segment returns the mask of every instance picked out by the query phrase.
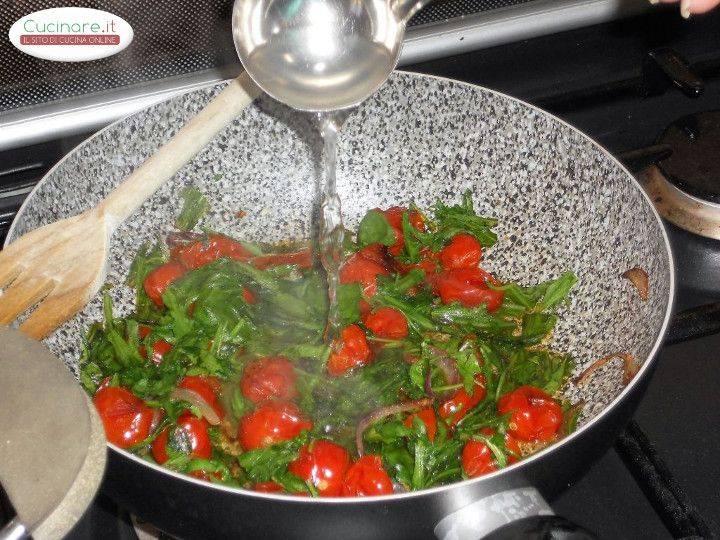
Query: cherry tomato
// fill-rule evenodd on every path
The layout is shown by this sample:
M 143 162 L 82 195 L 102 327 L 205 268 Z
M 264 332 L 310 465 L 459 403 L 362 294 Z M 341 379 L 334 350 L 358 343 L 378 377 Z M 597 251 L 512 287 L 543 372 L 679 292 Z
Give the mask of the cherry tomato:
M 480 268 L 465 268 L 447 271 L 437 276 L 434 283 L 436 290 L 444 304 L 458 302 L 466 307 L 476 307 L 481 304 L 485 304 L 488 312 L 493 312 L 501 306 L 504 298 L 504 291 L 491 290 L 487 286 L 486 281 L 491 280 L 492 276 Z
M 421 410 L 416 413 L 412 414 L 406 418 L 404 425 L 410 428 L 413 427 L 414 418 L 417 417 L 425 424 L 427 435 L 430 441 L 434 441 L 437 430 L 437 421 L 434 409 L 430 407 Z
M 122 448 L 127 448 L 142 441 L 149 435 L 154 413 L 153 409 L 147 406 L 144 401 L 125 388 L 108 386 L 103 388 L 96 393 L 93 399 L 94 404 L 103 423 L 107 439 L 112 443 Z
M 219 418 L 224 418 L 225 412 L 221 404 L 219 403 L 217 395 L 221 389 L 219 380 L 215 377 L 197 376 L 186 376 L 179 382 L 178 387 L 193 391 L 195 392 L 214 409 Z
M 253 257 L 250 262 L 254 267 L 263 270 L 272 267 L 282 265 L 296 265 L 302 268 L 310 268 L 312 265 L 312 255 L 310 250 L 306 249 L 297 252 L 289 253 L 270 254 Z
M 408 325 L 407 320 L 401 312 L 391 307 L 383 307 L 368 315 L 364 319 L 365 326 L 377 336 L 389 339 L 395 339 L 399 340 L 408 336 Z
M 366 454 L 358 459 L 348 470 L 345 475 L 342 488 L 342 495 L 350 497 L 375 496 L 384 495 L 393 493 L 393 488 L 392 481 L 383 467 L 381 458 L 377 455 Z
M 554 438 L 563 420 L 563 414 L 560 405 L 549 395 L 540 389 L 532 386 L 523 386 L 499 398 L 497 403 L 498 411 L 502 414 L 510 414 L 509 431 L 513 436 L 522 441 L 548 441 Z
M 198 418 L 188 411 L 185 411 L 178 419 L 176 428 L 167 428 L 153 441 L 152 448 L 152 454 L 157 463 L 162 464 L 168 461 L 167 444 L 171 435 L 176 442 L 176 447 L 186 449 L 190 457 L 201 459 L 209 459 L 212 454 L 212 448 L 210 438 L 208 433 L 209 423 L 203 418 Z
M 396 242 L 387 249 L 394 256 L 399 255 L 404 248 L 404 235 L 402 227 L 402 215 L 409 210 L 404 207 L 395 206 L 384 210 L 376 209 L 384 214 L 388 222 L 394 230 L 396 238 Z M 417 212 L 410 212 L 408 216 L 410 224 L 415 228 L 422 231 L 425 229 L 423 217 Z
M 471 478 L 481 476 L 497 470 L 498 465 L 492 452 L 484 441 L 469 440 L 465 445 L 462 452 L 462 467 L 467 476 Z M 516 439 L 508 433 L 505 436 L 505 447 L 519 456 L 520 450 Z M 480 431 L 486 435 L 491 436 L 496 432 L 490 428 L 484 428 Z M 507 456 L 508 463 L 513 463 L 518 461 L 517 457 L 511 454 Z
M 304 446 L 300 450 L 298 458 L 289 464 L 288 471 L 307 482 L 311 482 L 321 496 L 339 496 L 342 491 L 344 475 L 350 465 L 350 456 L 346 449 L 330 441 L 320 439 Z
M 297 377 L 292 363 L 284 357 L 276 357 L 274 358 L 264 358 L 247 365 L 244 370 L 240 385 L 243 396 L 255 403 L 260 404 L 271 399 L 291 400 L 298 395 L 295 385 Z
M 357 252 L 361 257 L 375 262 L 384 267 L 389 267 L 390 262 L 385 252 L 385 247 L 378 243 L 371 244 L 361 249 Z
M 251 488 L 253 491 L 269 493 L 277 493 L 284 492 L 284 488 L 279 484 L 270 480 L 269 482 L 265 482 L 255 483 Z
M 358 283 L 362 286 L 364 295 L 371 298 L 377 291 L 376 275 L 390 275 L 388 269 L 380 263 L 375 260 L 364 257 L 360 251 L 349 257 L 343 264 L 340 270 L 339 277 L 340 284 Z
M 484 399 L 486 395 L 485 378 L 482 374 L 475 375 L 475 385 L 473 394 L 469 395 L 464 388 L 460 388 L 450 397 L 441 404 L 438 411 L 441 418 L 447 420 L 450 426 L 454 426 L 466 415 L 468 411 L 474 407 Z
M 257 300 L 255 296 L 250 290 L 245 287 L 243 287 L 243 289 L 242 294 L 245 301 L 249 304 L 253 304 L 257 303 Z
M 158 340 L 152 344 L 152 357 L 151 359 L 154 364 L 159 365 L 162 361 L 165 354 L 172 350 L 172 345 L 164 340 Z M 144 339 L 151 332 L 151 328 L 143 325 L 139 325 L 138 332 L 140 339 Z M 139 349 L 140 355 L 146 358 L 148 357 L 146 348 L 142 344 Z
M 221 475 L 219 472 L 209 473 L 203 470 L 195 470 L 197 471 L 192 471 L 188 473 L 188 475 L 201 480 L 212 483 L 212 476 L 213 477 L 219 480 L 223 477 Z M 210 474 L 212 475 L 211 478 Z
M 222 235 L 210 234 L 207 239 L 195 242 L 178 248 L 172 252 L 174 257 L 178 259 L 187 269 L 196 269 L 212 262 L 220 258 L 225 257 L 241 261 L 247 261 L 252 257 L 252 253 L 245 248 L 242 244 Z
M 448 270 L 464 268 L 476 268 L 482 257 L 482 247 L 475 237 L 469 234 L 462 233 L 454 236 L 449 244 L 440 252 L 439 259 L 444 269 Z
M 354 368 L 365 365 L 371 361 L 372 353 L 363 330 L 358 325 L 350 325 L 342 329 L 340 339 L 333 342 L 333 349 L 328 360 L 327 370 L 330 375 L 334 376 L 338 376 Z
M 238 428 L 238 438 L 244 450 L 249 450 L 266 447 L 278 442 L 292 439 L 298 435 L 304 430 L 312 429 L 312 422 L 304 416 L 296 405 L 289 402 L 272 401 L 263 405 L 254 411 L 241 418 Z
M 164 307 L 162 295 L 168 286 L 186 273 L 186 269 L 181 264 L 171 261 L 151 271 L 145 279 L 143 285 L 145 291 L 152 301 L 159 307 Z
M 422 248 L 420 252 L 420 262 L 407 264 L 396 259 L 394 262 L 396 268 L 400 273 L 405 274 L 411 270 L 417 268 L 421 269 L 425 272 L 426 280 L 431 282 L 438 268 L 437 258 L 437 254 L 433 253 L 429 248 Z

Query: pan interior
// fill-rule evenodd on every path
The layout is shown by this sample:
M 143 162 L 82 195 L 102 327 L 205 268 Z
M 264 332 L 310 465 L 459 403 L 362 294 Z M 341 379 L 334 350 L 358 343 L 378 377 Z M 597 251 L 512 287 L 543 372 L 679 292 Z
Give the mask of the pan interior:
M 651 206 L 629 174 L 588 138 L 548 114 L 500 94 L 462 83 L 409 73 L 395 73 L 374 97 L 352 112 L 339 138 L 338 186 L 347 225 L 353 229 L 367 209 L 415 202 L 425 208 L 438 198 L 453 203 L 469 187 L 481 213 L 499 218 L 499 243 L 486 254 L 486 266 L 503 278 L 530 284 L 571 269 L 580 277 L 569 304 L 563 311 L 554 338 L 556 348 L 573 353 L 579 370 L 604 356 L 619 352 L 632 354 L 640 364 L 647 360 L 662 326 L 671 294 L 671 270 L 664 234 Z M 110 293 L 120 314 L 131 312 L 134 296 L 124 282 L 132 259 L 141 242 L 152 241 L 169 232 L 180 205 L 179 194 L 183 186 L 195 185 L 211 199 L 213 209 L 203 223 L 210 228 L 246 239 L 272 241 L 310 236 L 319 143 L 307 115 L 293 112 L 268 98 L 260 98 L 118 229 L 111 242 L 107 281 L 113 285 Z M 220 90 L 221 85 L 176 97 L 114 124 L 69 154 L 37 187 L 17 217 L 10 240 L 43 224 L 84 211 L 100 200 Z M 585 402 L 582 423 L 597 415 L 622 389 L 622 362 L 617 359 L 598 371 L 583 388 L 567 387 L 566 396 Z M 75 374 L 84 335 L 90 323 L 101 319 L 101 298 L 95 298 L 81 313 L 45 340 Z M 650 283 L 650 300 L 642 301 L 622 273 L 635 266 L 647 270 Z M 248 213 L 242 220 L 235 216 L 240 209 Z

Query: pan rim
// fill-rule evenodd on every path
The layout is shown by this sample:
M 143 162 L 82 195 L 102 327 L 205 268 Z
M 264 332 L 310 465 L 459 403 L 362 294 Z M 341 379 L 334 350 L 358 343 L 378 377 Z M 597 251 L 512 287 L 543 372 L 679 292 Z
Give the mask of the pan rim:
M 350 498 L 330 497 L 305 498 L 286 494 L 265 493 L 207 482 L 168 469 L 145 460 L 109 442 L 106 446 L 117 454 L 141 466 L 148 467 L 159 473 L 171 476 L 178 480 L 193 483 L 201 487 L 235 495 L 249 496 L 264 500 L 298 504 L 331 505 L 379 504 L 435 495 L 455 488 L 472 486 L 487 483 L 511 471 L 519 471 L 578 438 L 604 420 L 607 415 L 620 404 L 649 373 L 657 358 L 657 354 L 663 342 L 674 308 L 676 292 L 676 276 L 674 260 L 666 227 L 652 201 L 633 174 L 611 153 L 601 144 L 573 125 L 531 103 L 496 90 L 475 84 L 435 75 L 408 71 L 394 70 L 390 77 L 403 76 L 433 79 L 486 92 L 519 104 L 548 117 L 574 132 L 595 147 L 608 159 L 628 176 L 631 183 L 644 198 L 656 220 L 663 239 L 669 267 L 669 295 L 662 324 L 656 335 L 651 349 L 636 375 L 599 413 L 570 435 L 540 451 L 512 465 L 489 474 L 423 490 L 389 495 Z M 62 164 L 74 153 L 107 131 L 125 121 L 130 117 L 173 99 L 220 85 L 229 83 L 229 79 L 194 88 L 148 106 L 130 115 L 118 119 L 81 142 L 60 159 L 38 182 L 21 205 L 8 231 L 3 248 L 9 244 L 8 240 L 14 233 L 18 220 L 37 191 Z

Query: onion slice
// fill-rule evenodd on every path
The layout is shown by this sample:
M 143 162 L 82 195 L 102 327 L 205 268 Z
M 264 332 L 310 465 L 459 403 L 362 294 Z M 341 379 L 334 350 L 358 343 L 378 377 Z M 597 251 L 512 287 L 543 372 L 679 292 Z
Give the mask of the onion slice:
M 640 267 L 634 267 L 623 273 L 622 276 L 630 281 L 636 289 L 640 298 L 644 301 L 647 301 L 649 296 L 649 277 L 646 271 Z
M 458 371 L 456 361 L 452 358 L 443 350 L 437 347 L 429 346 L 428 348 L 434 355 L 434 357 L 437 361 L 438 367 L 442 370 L 448 385 L 456 384 L 460 382 L 460 375 Z
M 581 387 L 585 385 L 592 374 L 613 359 L 621 359 L 624 363 L 623 385 L 627 385 L 637 373 L 640 367 L 637 363 L 633 355 L 626 353 L 617 352 L 604 357 L 596 361 L 583 371 L 575 380 L 576 386 Z
M 368 414 L 359 421 L 356 431 L 356 446 L 359 457 L 364 454 L 363 435 L 366 429 L 371 425 L 389 416 L 403 412 L 410 412 L 425 408 L 431 405 L 433 401 L 430 397 L 416 400 L 403 402 L 380 408 Z
M 176 388 L 170 395 L 170 399 L 185 401 L 197 407 L 201 414 L 210 424 L 215 426 L 220 424 L 221 420 L 212 406 L 195 391 L 184 388 Z
M 190 231 L 174 231 L 169 234 L 166 238 L 166 243 L 168 247 L 172 249 L 177 247 L 186 245 L 197 241 L 205 237 L 202 234 Z

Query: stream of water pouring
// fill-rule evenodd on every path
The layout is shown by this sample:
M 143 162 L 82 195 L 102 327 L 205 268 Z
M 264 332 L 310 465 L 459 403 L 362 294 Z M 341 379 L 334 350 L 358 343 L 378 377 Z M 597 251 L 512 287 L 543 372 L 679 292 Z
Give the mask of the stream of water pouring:
M 319 251 L 321 263 L 327 274 L 329 305 L 328 322 L 325 334 L 326 340 L 330 341 L 336 337 L 338 331 L 337 294 L 340 267 L 342 260 L 344 229 L 342 220 L 341 203 L 336 187 L 337 145 L 337 138 L 340 127 L 340 121 L 335 113 L 319 113 L 318 118 L 320 133 L 323 143 L 323 153 L 321 161 L 321 206 L 319 240 Z

